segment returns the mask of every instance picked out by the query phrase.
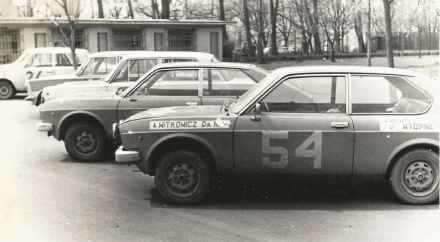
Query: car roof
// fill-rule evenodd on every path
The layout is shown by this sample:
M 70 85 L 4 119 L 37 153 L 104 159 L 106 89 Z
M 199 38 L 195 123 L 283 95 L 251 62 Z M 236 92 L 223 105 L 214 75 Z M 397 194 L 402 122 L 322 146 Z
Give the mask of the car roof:
M 38 48 L 30 48 L 25 50 L 28 51 L 31 53 L 69 53 L 71 52 L 70 48 L 66 47 L 42 47 Z M 79 52 L 89 52 L 85 49 L 81 49 L 77 48 L 76 51 Z
M 200 60 L 204 60 L 211 61 L 211 59 L 216 57 L 213 54 L 202 52 L 178 51 L 133 51 L 124 56 L 124 59 L 135 59 L 141 57 L 146 57 L 159 58 L 168 57 L 187 58 L 196 58 Z
M 272 71 L 282 76 L 296 74 L 310 74 L 333 73 L 340 73 L 345 74 L 343 73 L 364 74 L 377 74 L 394 75 L 415 76 L 419 75 L 416 72 L 409 70 L 395 68 L 381 67 L 359 66 L 352 66 L 330 65 L 324 65 L 320 66 L 296 66 L 279 68 Z
M 103 51 L 101 52 L 95 52 L 91 54 L 90 53 L 90 57 L 109 57 L 124 56 L 133 52 L 134 51 Z
M 193 67 L 195 68 L 199 67 L 206 68 L 229 68 L 246 69 L 250 69 L 256 66 L 257 65 L 252 64 L 242 63 L 222 62 L 174 62 L 172 63 L 168 63 L 156 65 L 154 68 L 158 69 L 173 68 L 189 68 Z

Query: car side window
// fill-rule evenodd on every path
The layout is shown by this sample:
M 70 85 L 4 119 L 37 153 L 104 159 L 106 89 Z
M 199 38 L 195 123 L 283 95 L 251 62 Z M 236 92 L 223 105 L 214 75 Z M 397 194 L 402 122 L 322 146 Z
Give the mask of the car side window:
M 117 62 L 117 58 L 115 57 L 95 57 L 88 62 L 82 74 L 83 75 L 98 75 L 96 74 L 103 75 L 108 74 L 112 69 L 116 67 Z
M 252 86 L 257 83 L 254 80 L 240 70 L 236 69 L 220 68 L 203 68 L 203 96 L 239 96 L 248 90 Z
M 67 55 L 68 54 L 56 54 L 55 57 L 56 60 L 55 65 L 58 66 L 73 66 L 73 64 L 71 60 Z
M 198 88 L 199 84 L 198 69 L 187 69 L 183 70 L 167 70 L 159 71 L 149 77 L 147 81 L 143 84 L 137 88 L 133 95 L 152 95 L 175 96 L 198 96 Z
M 345 113 L 346 109 L 346 99 L 345 76 L 311 76 L 309 77 L 294 77 L 285 80 L 268 94 L 261 102 L 263 111 L 268 112 L 303 113 Z
M 32 55 L 25 67 L 51 67 L 52 65 L 52 53 L 41 53 Z
M 162 63 L 166 63 L 181 62 L 193 62 L 197 61 L 197 59 L 191 58 L 164 58 L 162 61 Z
M 351 93 L 352 113 L 419 113 L 425 111 L 429 106 L 431 99 L 402 77 L 398 76 L 361 75 L 352 75 L 351 80 Z

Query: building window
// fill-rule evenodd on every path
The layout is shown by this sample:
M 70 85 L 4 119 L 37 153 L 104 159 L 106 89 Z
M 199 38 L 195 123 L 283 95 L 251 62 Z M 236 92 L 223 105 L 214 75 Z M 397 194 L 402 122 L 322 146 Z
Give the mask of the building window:
M 97 33 L 98 45 L 98 52 L 101 51 L 108 51 L 108 33 L 102 32 L 101 33 Z
M 163 45 L 163 33 L 154 33 L 154 50 L 156 51 L 160 51 L 164 50 Z
M 142 30 L 138 29 L 134 29 L 136 30 L 113 30 L 113 35 L 112 39 L 113 43 L 113 50 L 141 50 L 143 49 L 142 44 Z
M 216 56 L 217 57 L 219 57 L 219 33 L 217 32 L 211 32 L 210 35 L 210 53 Z
M 10 63 L 11 62 L 15 60 L 19 57 L 21 53 L 20 42 L 20 34 L 19 30 L 16 30 L 4 28 L 0 28 L 0 64 Z
M 53 38 L 52 36 L 53 42 L 55 47 L 64 47 L 70 40 L 70 30 L 68 29 L 63 29 L 63 31 L 69 40 L 66 41 L 63 37 L 63 36 L 58 29 L 54 29 L 52 33 Z M 85 48 L 85 35 L 84 30 L 80 29 L 76 29 L 78 30 L 75 30 L 75 47 L 78 48 Z
M 169 50 L 182 51 L 196 51 L 196 33 L 194 29 L 175 29 L 173 30 L 169 30 L 168 33 L 168 48 Z
M 42 47 L 46 47 L 46 33 L 35 33 L 34 37 L 35 43 L 35 47 L 37 48 Z

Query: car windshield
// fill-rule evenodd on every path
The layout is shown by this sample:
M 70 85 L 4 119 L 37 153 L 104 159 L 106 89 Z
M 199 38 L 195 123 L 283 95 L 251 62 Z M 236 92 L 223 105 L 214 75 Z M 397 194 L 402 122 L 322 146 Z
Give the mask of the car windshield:
M 102 76 L 107 74 L 113 70 L 116 66 L 118 59 L 117 57 L 94 57 L 94 58 L 87 59 L 89 60 L 85 64 L 84 68 L 80 68 L 79 75 L 77 76 L 90 75 L 98 75 Z
M 228 110 L 233 113 L 238 113 L 262 91 L 275 79 L 276 79 L 277 75 L 276 73 L 272 72 L 263 79 L 257 84 L 252 87 L 239 98 L 234 101 L 234 102 L 230 104 Z

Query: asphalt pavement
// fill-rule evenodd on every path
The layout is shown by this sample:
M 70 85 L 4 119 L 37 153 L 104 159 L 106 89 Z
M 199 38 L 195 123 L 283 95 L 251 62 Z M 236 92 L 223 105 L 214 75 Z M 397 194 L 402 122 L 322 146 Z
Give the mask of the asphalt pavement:
M 138 171 L 136 167 L 116 164 L 112 159 L 91 163 L 79 163 L 72 160 L 65 151 L 63 143 L 35 130 L 35 126 L 39 119 L 38 109 L 21 98 L 0 102 L 0 241 L 400 241 L 439 241 L 440 216 L 439 205 L 415 206 L 400 204 L 385 183 L 356 184 L 347 182 L 316 184 L 302 184 L 284 180 L 235 180 L 222 184 L 211 192 L 205 202 L 196 206 L 182 207 L 172 206 L 165 204 L 156 191 L 153 178 Z

